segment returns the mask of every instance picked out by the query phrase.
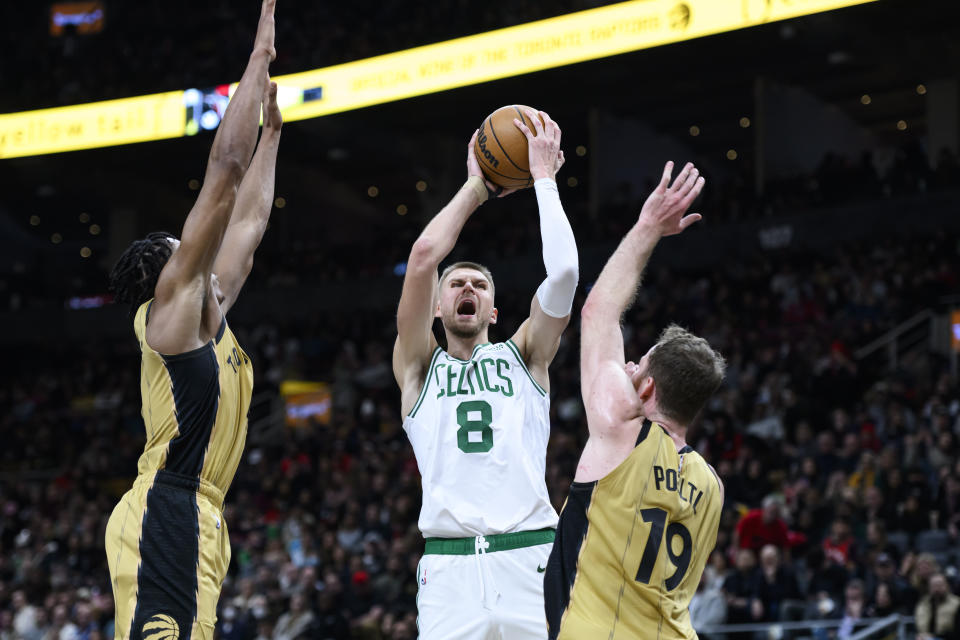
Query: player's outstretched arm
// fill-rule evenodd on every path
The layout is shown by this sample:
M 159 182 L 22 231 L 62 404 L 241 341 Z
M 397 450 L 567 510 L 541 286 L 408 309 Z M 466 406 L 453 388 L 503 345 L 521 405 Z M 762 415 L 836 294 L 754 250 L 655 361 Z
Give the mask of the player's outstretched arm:
M 232 215 L 212 270 L 218 277 L 223 298 L 219 306 L 225 315 L 231 308 L 252 268 L 254 253 L 259 245 L 268 224 L 273 204 L 276 162 L 282 126 L 282 116 L 277 103 L 277 84 L 267 81 L 263 103 L 263 131 L 252 161 L 240 185 Z
M 438 267 L 440 263 L 452 250 L 467 219 L 488 198 L 488 190 L 473 152 L 476 131 L 467 146 L 468 180 L 446 206 L 429 222 L 413 245 L 408 259 L 397 316 L 398 339 L 395 344 L 393 359 L 394 374 L 402 392 L 403 414 L 408 412 L 407 401 L 410 389 L 418 390 L 433 351 L 437 344 L 432 328 L 437 302 Z
M 582 310 L 581 343 L 581 390 L 591 432 L 615 429 L 637 415 L 637 396 L 626 365 L 621 327 L 622 316 L 632 303 L 644 269 L 656 245 L 662 237 L 679 233 L 701 218 L 699 214 L 684 215 L 703 187 L 704 179 L 692 164 L 688 163 L 670 185 L 673 163 L 667 161 L 660 183 L 644 204 L 638 220 L 609 259 L 589 294 Z
M 560 149 L 561 129 L 545 112 L 528 110 L 527 114 L 536 131 L 532 132 L 526 124 L 515 118 L 514 123 L 527 137 L 530 173 L 533 177 L 539 212 L 544 264 L 547 276 L 532 299 L 529 319 L 524 322 L 513 337 L 532 375 L 545 390 L 549 388 L 548 368 L 559 346 L 561 334 L 568 324 L 579 276 L 577 247 L 572 229 L 562 207 L 556 182 L 556 174 L 565 161 Z
M 274 0 L 263 0 L 254 48 L 235 94 L 229 103 L 211 149 L 202 189 L 183 227 L 179 248 L 173 254 L 161 273 L 155 291 L 155 299 L 146 335 L 148 344 L 161 353 L 176 354 L 199 347 L 211 338 L 217 327 L 204 322 L 203 313 L 211 284 L 210 274 L 231 216 L 239 185 L 249 164 L 256 144 L 263 87 L 268 77 L 268 65 L 274 58 Z

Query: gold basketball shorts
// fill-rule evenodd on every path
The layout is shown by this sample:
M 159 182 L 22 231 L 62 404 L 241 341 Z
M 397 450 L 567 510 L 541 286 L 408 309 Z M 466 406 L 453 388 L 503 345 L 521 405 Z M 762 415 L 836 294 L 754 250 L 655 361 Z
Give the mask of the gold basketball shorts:
M 115 603 L 115 640 L 207 640 L 213 638 L 217 603 L 230 560 L 229 534 L 222 515 L 223 495 L 216 487 L 198 479 L 166 471 L 141 475 L 113 510 L 106 529 L 105 544 Z

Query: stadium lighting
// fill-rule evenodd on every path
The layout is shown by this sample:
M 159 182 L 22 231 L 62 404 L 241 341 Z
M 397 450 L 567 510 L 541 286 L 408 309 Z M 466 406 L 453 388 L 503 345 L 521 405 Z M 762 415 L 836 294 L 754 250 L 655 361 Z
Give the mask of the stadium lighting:
M 631 0 L 614 4 L 314 70 L 273 77 L 279 86 L 278 101 L 286 122 L 332 114 L 408 98 L 736 30 L 782 20 L 877 1 L 873 0 L 805 0 L 801 2 L 745 3 L 740 0 L 688 0 L 679 4 L 674 0 Z M 0 115 L 0 158 L 19 157 L 180 137 L 216 127 L 237 84 L 200 89 L 194 88 L 123 99 Z

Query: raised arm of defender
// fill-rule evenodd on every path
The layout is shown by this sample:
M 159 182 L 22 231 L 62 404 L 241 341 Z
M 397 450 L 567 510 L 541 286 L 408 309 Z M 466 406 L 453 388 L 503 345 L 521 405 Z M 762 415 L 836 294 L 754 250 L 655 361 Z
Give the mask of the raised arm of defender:
M 223 315 L 219 309 L 210 309 L 208 305 L 212 269 L 231 216 L 238 190 L 256 146 L 261 101 L 270 63 L 275 58 L 274 39 L 274 14 L 275 0 L 263 0 L 253 52 L 237 89 L 229 103 L 211 149 L 202 189 L 183 227 L 180 244 L 161 273 L 155 291 L 155 298 L 146 334 L 148 344 L 160 353 L 177 354 L 199 347 L 213 337 Z
M 239 187 L 235 206 L 220 249 L 212 270 L 218 277 L 223 298 L 219 306 L 225 315 L 231 308 L 252 268 L 254 253 L 259 245 L 267 226 L 273 206 L 276 162 L 282 125 L 282 117 L 277 101 L 277 83 L 267 82 L 263 104 L 263 131 L 251 164 Z
M 591 436 L 616 442 L 623 434 L 623 426 L 638 417 L 638 400 L 631 374 L 635 374 L 637 365 L 625 362 L 624 347 L 620 323 L 623 315 L 633 302 L 644 269 L 656 245 L 662 237 L 679 233 L 701 218 L 699 214 L 684 215 L 703 187 L 704 179 L 693 165 L 688 163 L 671 185 L 673 162 L 667 162 L 660 183 L 644 204 L 638 220 L 608 261 L 590 292 L 582 310 L 581 343 L 581 390 Z
M 531 302 L 530 316 L 521 326 L 512 339 L 517 345 L 532 375 L 544 389 L 549 389 L 548 367 L 558 349 L 561 335 L 568 324 L 579 277 L 578 254 L 574 235 L 561 203 L 555 177 L 565 160 L 560 148 L 561 130 L 547 113 L 528 110 L 527 115 L 534 126 L 535 132 L 518 119 L 513 120 L 528 139 L 528 158 L 537 198 L 546 278 L 539 287 Z

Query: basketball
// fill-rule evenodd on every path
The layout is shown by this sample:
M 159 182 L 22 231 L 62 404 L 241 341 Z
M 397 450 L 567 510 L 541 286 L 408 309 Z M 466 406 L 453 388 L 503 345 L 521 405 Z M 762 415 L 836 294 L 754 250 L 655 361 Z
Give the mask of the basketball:
M 526 112 L 530 107 L 523 105 L 508 105 L 498 109 L 488 116 L 480 126 L 475 145 L 475 154 L 482 170 L 487 179 L 504 188 L 524 188 L 532 186 L 533 182 L 529 169 L 528 154 L 528 141 L 524 134 L 513 122 L 515 118 L 527 125 L 534 134 L 535 129 Z

